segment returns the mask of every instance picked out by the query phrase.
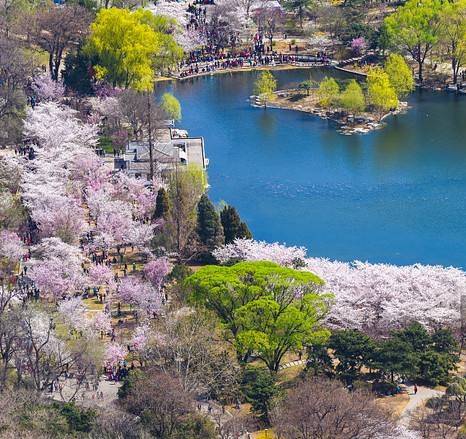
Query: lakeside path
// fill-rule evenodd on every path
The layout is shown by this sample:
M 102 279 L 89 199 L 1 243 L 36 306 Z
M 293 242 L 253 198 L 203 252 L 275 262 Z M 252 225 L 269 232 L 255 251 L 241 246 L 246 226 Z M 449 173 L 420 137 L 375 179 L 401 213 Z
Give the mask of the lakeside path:
M 291 64 L 265 65 L 255 66 L 237 67 L 217 70 L 206 72 L 201 72 L 197 74 L 181 77 L 178 75 L 174 75 L 170 77 L 165 76 L 156 78 L 155 82 L 161 82 L 177 80 L 183 81 L 195 78 L 223 74 L 242 72 L 262 71 L 267 70 L 273 71 L 288 70 L 307 69 L 327 67 L 333 68 L 335 65 L 331 63 L 330 64 L 306 63 L 295 63 Z

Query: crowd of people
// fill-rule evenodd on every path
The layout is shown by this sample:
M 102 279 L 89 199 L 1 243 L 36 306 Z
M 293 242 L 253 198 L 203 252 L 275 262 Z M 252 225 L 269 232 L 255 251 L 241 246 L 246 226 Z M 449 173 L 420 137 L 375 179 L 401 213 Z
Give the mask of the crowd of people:
M 104 366 L 103 372 L 106 377 L 108 381 L 120 382 L 127 376 L 130 370 L 134 369 L 134 363 L 131 363 L 131 366 L 128 366 L 126 360 L 122 360 L 116 365 L 112 366 L 108 365 Z
M 278 53 L 275 51 L 266 51 L 263 45 L 259 44 L 252 48 L 243 50 L 235 54 L 208 48 L 197 50 L 190 53 L 186 60 L 181 66 L 179 76 L 183 78 L 214 72 L 220 70 L 224 70 L 240 68 L 252 68 L 262 66 L 272 66 L 288 64 L 313 64 L 326 65 L 330 63 L 330 59 L 323 51 L 315 55 L 302 55 Z

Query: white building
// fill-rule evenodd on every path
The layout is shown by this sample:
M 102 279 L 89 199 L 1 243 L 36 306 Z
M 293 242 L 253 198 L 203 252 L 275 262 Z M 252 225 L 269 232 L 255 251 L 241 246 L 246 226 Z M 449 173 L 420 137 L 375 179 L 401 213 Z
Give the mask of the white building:
M 157 130 L 153 144 L 153 153 L 154 169 L 163 174 L 175 168 L 175 166 L 194 164 L 199 166 L 205 170 L 209 162 L 205 155 L 204 140 L 202 137 L 189 137 L 186 131 L 173 128 L 164 128 Z M 115 168 L 124 170 L 130 175 L 136 177 L 149 179 L 150 172 L 149 145 L 147 141 L 131 141 L 128 144 L 122 156 L 115 158 Z

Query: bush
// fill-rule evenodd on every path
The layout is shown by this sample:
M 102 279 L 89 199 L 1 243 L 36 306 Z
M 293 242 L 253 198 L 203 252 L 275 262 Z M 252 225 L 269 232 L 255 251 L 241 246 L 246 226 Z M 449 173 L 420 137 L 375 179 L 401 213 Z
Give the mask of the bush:
M 174 436 L 174 439 L 196 439 L 200 438 L 205 439 L 216 439 L 218 436 L 214 424 L 207 418 L 201 415 L 193 414 L 188 417 L 184 422 L 182 422 Z
M 78 407 L 73 403 L 66 403 L 58 408 L 59 413 L 64 416 L 68 424 L 71 431 L 82 432 L 90 432 L 96 417 L 96 415 L 94 411 L 90 409 L 86 409 Z
M 372 391 L 379 395 L 386 395 L 384 396 L 393 395 L 399 393 L 399 387 L 394 383 L 383 381 L 381 382 L 374 382 L 372 386 Z
M 98 145 L 101 149 L 107 153 L 112 154 L 115 147 L 115 146 L 112 140 L 109 136 L 100 136 L 98 141 Z
M 270 408 L 271 408 L 272 399 L 278 395 L 278 389 L 275 385 L 275 380 L 267 370 L 251 367 L 244 369 L 241 389 L 246 401 L 251 404 L 253 412 L 261 419 L 266 422 L 268 422 Z
M 129 371 L 128 375 L 124 378 L 122 386 L 118 389 L 118 393 L 117 394 L 119 399 L 125 399 L 133 388 L 136 382 L 142 378 L 144 374 L 143 372 L 137 369 L 134 369 Z
M 171 272 L 168 276 L 168 279 L 171 280 L 182 281 L 188 277 L 193 274 L 193 273 L 192 269 L 188 266 L 184 264 L 176 264 L 173 268 Z

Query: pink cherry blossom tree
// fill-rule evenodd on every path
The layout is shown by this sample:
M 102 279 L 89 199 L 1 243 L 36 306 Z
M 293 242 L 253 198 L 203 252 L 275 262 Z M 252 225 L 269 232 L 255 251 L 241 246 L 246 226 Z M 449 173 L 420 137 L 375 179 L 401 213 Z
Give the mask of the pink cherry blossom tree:
M 354 38 L 351 42 L 351 48 L 353 52 L 357 55 L 361 54 L 366 48 L 368 46 L 364 37 L 357 37 L 359 38 Z
M 169 262 L 167 258 L 159 258 L 149 262 L 145 265 L 143 270 L 145 278 L 156 288 L 160 289 L 166 276 L 170 273 L 170 266 Z
M 35 77 L 32 83 L 32 89 L 39 101 L 58 101 L 63 98 L 65 90 L 63 84 L 57 81 L 53 81 L 48 74 Z
M 85 214 L 84 209 L 71 199 L 66 197 L 55 197 L 49 205 L 43 205 L 32 210 L 31 215 L 39 230 L 42 237 L 59 237 L 63 242 L 70 243 L 76 243 L 81 235 L 87 230 L 87 223 L 85 219 Z
M 268 260 L 285 266 L 298 267 L 309 270 L 322 278 L 325 282 L 325 290 L 334 294 L 335 301 L 326 322 L 331 326 L 337 328 L 356 328 L 368 331 L 383 332 L 399 327 L 409 321 L 416 320 L 428 326 L 441 324 L 457 329 L 461 323 L 460 307 L 461 297 L 466 294 L 466 273 L 456 268 L 416 264 L 408 266 L 398 266 L 386 264 L 373 264 L 356 261 L 352 263 L 341 262 L 318 258 L 307 258 L 305 248 L 289 247 L 275 243 L 271 244 L 249 240 L 237 240 L 233 243 L 215 250 L 214 255 L 222 263 L 244 260 Z
M 44 298 L 55 300 L 61 299 L 72 295 L 76 292 L 81 290 L 86 281 L 80 266 L 77 266 L 70 261 L 62 260 L 54 257 L 42 260 L 32 260 L 29 264 L 28 276 L 32 279 Z
M 97 312 L 99 313 L 95 313 L 91 321 L 90 325 L 95 331 L 107 333 L 111 332 L 112 328 L 111 321 L 111 319 L 109 315 L 103 312 Z
M 48 148 L 59 148 L 60 150 L 78 145 L 85 147 L 93 148 L 97 145 L 98 137 L 98 131 L 96 126 L 82 123 L 77 117 L 78 113 L 69 107 L 52 102 L 44 102 L 36 106 L 33 110 L 29 110 L 24 126 L 24 132 L 26 136 L 37 141 L 39 147 Z
M 82 269 L 83 256 L 78 248 L 63 242 L 58 238 L 55 237 L 42 240 L 39 244 L 32 249 L 32 258 L 27 265 L 29 266 L 28 275 L 40 290 L 43 297 L 55 300 L 70 296 L 81 289 L 86 282 Z
M 156 194 L 154 190 L 150 190 L 145 184 L 144 180 L 132 177 L 120 171 L 114 178 L 113 191 L 113 197 L 118 200 L 127 202 L 131 204 L 135 218 L 140 219 L 147 217 L 151 217 L 155 208 Z
M 55 258 L 67 261 L 76 266 L 80 266 L 84 261 L 84 256 L 78 247 L 64 242 L 59 237 L 51 237 L 40 240 L 42 241 L 32 248 L 32 254 L 34 259 L 42 259 Z
M 105 353 L 105 363 L 109 366 L 117 366 L 119 362 L 125 359 L 127 353 L 125 348 L 119 344 L 115 343 L 112 343 L 107 346 Z
M 87 329 L 89 325 L 89 322 L 86 316 L 86 309 L 84 303 L 80 297 L 71 297 L 60 302 L 58 306 L 58 311 L 63 322 L 72 328 L 79 331 L 83 331 Z
M 128 236 L 133 226 L 131 204 L 121 201 L 110 200 L 100 206 L 101 210 L 96 220 L 96 230 L 103 238 L 103 240 L 108 247 L 113 247 L 124 244 L 129 241 Z
M 291 267 L 306 260 L 306 249 L 303 247 L 288 247 L 282 244 L 276 243 L 267 243 L 263 241 L 258 241 L 243 239 L 236 239 L 233 243 L 219 248 L 213 252 L 214 257 L 221 263 L 226 263 L 234 261 L 249 260 L 266 260 L 274 262 L 280 265 Z
M 106 265 L 100 265 L 92 264 L 89 269 L 88 277 L 90 285 L 98 287 L 102 286 L 106 286 L 113 291 L 116 287 L 114 278 L 114 274 L 112 269 Z
M 148 282 L 143 280 L 136 276 L 132 275 L 133 276 L 127 276 L 122 279 L 118 288 L 118 297 L 123 301 L 137 308 L 149 316 L 152 316 L 161 312 L 163 299 L 160 289 L 153 286 Z
M 132 339 L 131 340 L 130 345 L 133 350 L 139 353 L 143 353 L 147 346 L 148 337 L 150 330 L 149 326 L 145 324 L 139 326 L 134 330 Z
M 10 262 L 17 263 L 27 252 L 26 248 L 18 234 L 14 232 L 6 230 L 0 231 L 0 258 L 5 258 Z

